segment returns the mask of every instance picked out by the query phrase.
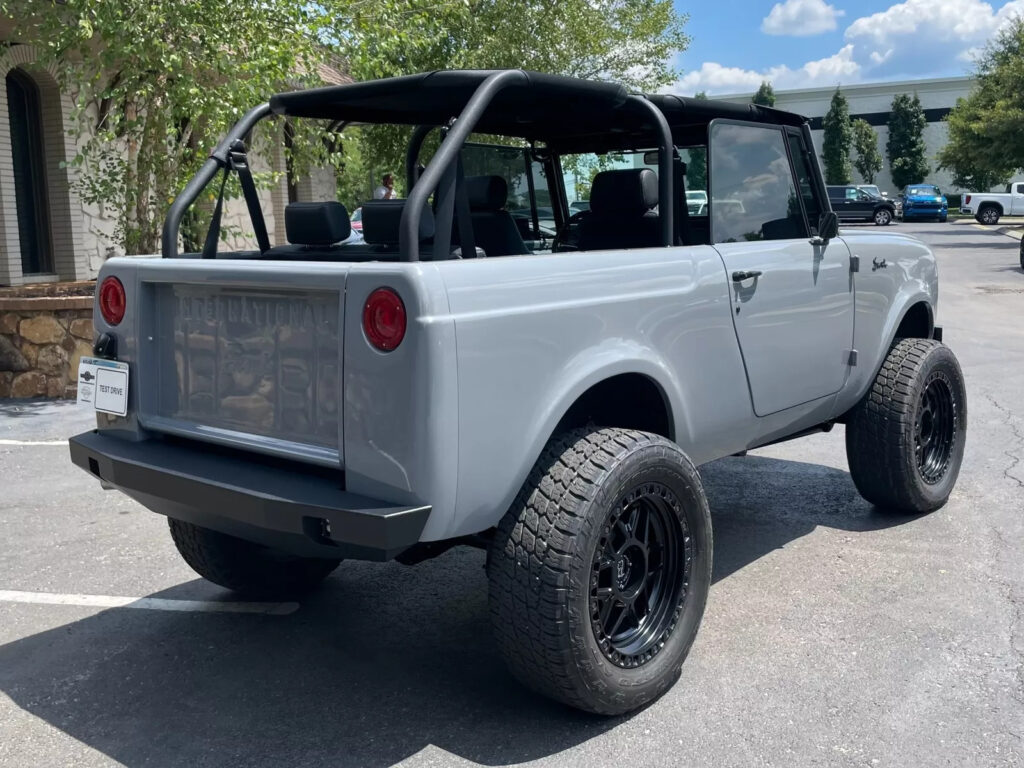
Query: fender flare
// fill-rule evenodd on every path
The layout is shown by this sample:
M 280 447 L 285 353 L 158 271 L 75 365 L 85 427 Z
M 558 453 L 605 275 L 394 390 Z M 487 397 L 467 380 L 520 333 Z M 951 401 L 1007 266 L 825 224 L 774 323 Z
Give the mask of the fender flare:
M 691 431 L 677 378 L 664 360 L 651 348 L 623 340 L 586 349 L 567 361 L 562 370 L 562 374 L 551 388 L 551 397 L 545 398 L 546 408 L 533 423 L 538 425 L 530 438 L 523 464 L 517 469 L 512 489 L 502 501 L 499 508 L 508 509 L 560 422 L 579 397 L 596 384 L 615 376 L 625 374 L 638 374 L 647 377 L 660 391 L 663 396 L 676 443 L 686 450 Z

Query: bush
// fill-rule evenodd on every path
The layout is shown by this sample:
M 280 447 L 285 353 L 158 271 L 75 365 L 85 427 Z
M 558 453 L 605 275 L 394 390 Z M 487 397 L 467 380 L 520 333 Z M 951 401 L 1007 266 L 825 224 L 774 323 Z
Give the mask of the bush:
M 960 209 L 962 202 L 962 193 L 946 193 L 946 197 L 948 202 L 948 206 L 949 210 Z

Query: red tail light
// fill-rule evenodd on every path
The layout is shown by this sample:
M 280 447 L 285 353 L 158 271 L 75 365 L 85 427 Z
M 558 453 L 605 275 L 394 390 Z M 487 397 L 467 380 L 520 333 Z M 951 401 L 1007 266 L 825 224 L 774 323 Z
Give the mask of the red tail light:
M 126 308 L 126 296 L 124 288 L 119 279 L 111 276 L 104 279 L 99 290 L 99 303 L 101 315 L 109 325 L 116 326 L 122 321 Z
M 965 205 L 969 205 L 971 201 L 971 194 L 970 196 L 969 194 L 965 196 Z
M 379 350 L 387 352 L 395 349 L 402 341 L 406 332 L 407 320 L 404 304 L 398 294 L 390 288 L 379 288 L 372 292 L 365 303 L 363 314 L 363 326 L 365 334 L 370 343 Z

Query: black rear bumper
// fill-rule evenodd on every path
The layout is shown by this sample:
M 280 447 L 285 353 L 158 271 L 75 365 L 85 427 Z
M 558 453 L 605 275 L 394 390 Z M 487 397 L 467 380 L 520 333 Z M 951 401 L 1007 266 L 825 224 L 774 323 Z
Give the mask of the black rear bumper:
M 93 431 L 70 438 L 70 452 L 73 463 L 158 513 L 304 556 L 388 560 L 418 542 L 431 511 L 430 506 L 394 506 L 340 489 L 340 473 L 304 472 L 291 463 L 280 467 L 189 445 L 158 440 L 131 441 Z

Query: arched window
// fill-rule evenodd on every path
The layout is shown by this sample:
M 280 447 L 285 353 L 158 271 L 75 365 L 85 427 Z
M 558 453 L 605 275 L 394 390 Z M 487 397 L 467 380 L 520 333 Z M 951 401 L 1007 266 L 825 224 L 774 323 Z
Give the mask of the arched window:
M 29 76 L 19 69 L 11 69 L 6 77 L 6 87 L 10 125 L 18 229 L 21 253 L 22 273 L 26 275 L 54 272 L 47 198 L 41 107 L 38 88 Z

